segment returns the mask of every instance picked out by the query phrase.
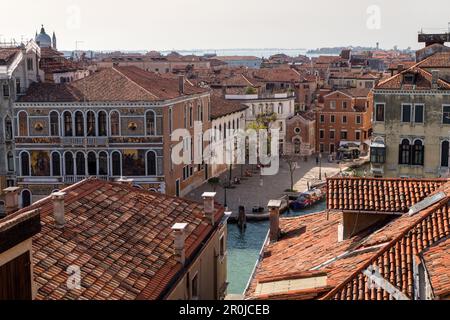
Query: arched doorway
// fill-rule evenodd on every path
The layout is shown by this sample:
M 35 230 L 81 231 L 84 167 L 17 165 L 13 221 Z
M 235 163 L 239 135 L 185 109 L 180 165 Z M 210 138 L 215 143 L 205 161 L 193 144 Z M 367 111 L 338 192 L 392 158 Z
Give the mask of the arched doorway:
M 30 206 L 32 203 L 32 195 L 30 191 L 28 190 L 23 190 L 21 194 L 22 204 L 22 208 L 24 208 Z

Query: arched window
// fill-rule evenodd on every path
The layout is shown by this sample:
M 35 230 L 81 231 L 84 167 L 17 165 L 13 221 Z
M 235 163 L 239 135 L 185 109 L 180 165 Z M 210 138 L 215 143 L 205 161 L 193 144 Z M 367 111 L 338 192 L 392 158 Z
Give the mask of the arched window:
M 110 117 L 110 123 L 111 129 L 110 127 L 110 132 L 112 136 L 119 136 L 120 134 L 120 116 L 118 112 L 116 111 L 112 111 Z
M 87 136 L 96 136 L 96 124 L 95 113 L 92 111 L 88 111 L 87 114 Z
M 32 151 L 31 154 L 31 175 L 33 176 L 37 176 L 46 177 L 50 176 L 51 167 L 50 160 L 50 155 L 48 151 Z
M 59 153 L 57 152 L 53 152 L 52 155 L 52 176 L 61 176 L 61 157 Z
M 19 136 L 28 136 L 28 116 L 26 112 L 25 111 L 21 111 L 18 116 L 19 124 Z
M 112 153 L 112 175 L 115 176 L 121 176 L 121 155 L 118 151 Z
M 108 156 L 106 152 L 100 152 L 99 155 L 99 175 L 103 176 L 107 176 L 108 174 Z
M 71 152 L 67 152 L 64 156 L 65 168 L 65 175 L 68 176 L 73 176 L 74 174 L 74 160 L 73 155 Z
M 294 142 L 294 153 L 296 154 L 300 154 L 301 150 L 301 143 L 300 139 L 295 139 Z
M 72 115 L 69 111 L 65 111 L 63 115 L 64 121 L 64 136 L 73 136 L 73 126 Z
M 82 152 L 77 152 L 76 157 L 76 175 L 79 176 L 85 176 L 86 174 L 86 163 L 85 154 Z
M 84 116 L 82 112 L 81 111 L 77 111 L 76 113 L 75 111 L 75 135 L 79 137 L 85 136 L 84 135 Z
M 282 106 L 282 105 L 280 102 L 278 105 L 278 113 L 281 114 L 283 113 Z
M 24 208 L 30 206 L 32 203 L 32 196 L 30 191 L 28 190 L 23 190 L 21 194 L 22 202 L 22 207 Z
M 10 150 L 7 154 L 7 168 L 9 172 L 13 172 L 14 170 L 14 157 L 12 152 Z
M 101 136 L 107 136 L 107 116 L 105 111 L 100 111 L 98 114 L 98 135 Z
M 88 175 L 91 176 L 96 176 L 97 174 L 97 158 L 95 152 L 89 152 L 88 155 Z
M 157 174 L 157 168 L 156 153 L 153 151 L 148 151 L 147 154 L 147 175 L 150 176 L 156 176 Z
M 154 112 L 152 111 L 147 111 L 145 116 L 146 118 L 146 134 L 152 136 L 156 135 L 156 116 Z
M 6 116 L 4 121 L 5 131 L 5 138 L 8 142 L 9 141 L 13 139 L 13 135 L 12 122 L 10 117 L 8 116 Z
M 417 140 L 414 142 L 413 149 L 413 160 L 412 164 L 414 165 L 418 165 L 423 166 L 424 164 L 424 148 L 425 148 L 422 141 L 421 140 Z
M 21 164 L 21 175 L 24 176 L 30 176 L 30 157 L 28 153 L 26 152 L 22 152 L 20 156 Z
M 59 136 L 59 116 L 58 112 L 54 111 L 53 110 L 50 114 L 50 135 L 53 136 Z
M 450 145 L 449 141 L 443 141 L 441 145 L 441 167 L 449 167 L 449 155 Z
M 400 145 L 399 160 L 399 164 L 410 164 L 411 160 L 411 150 L 410 141 L 407 139 L 403 139 Z

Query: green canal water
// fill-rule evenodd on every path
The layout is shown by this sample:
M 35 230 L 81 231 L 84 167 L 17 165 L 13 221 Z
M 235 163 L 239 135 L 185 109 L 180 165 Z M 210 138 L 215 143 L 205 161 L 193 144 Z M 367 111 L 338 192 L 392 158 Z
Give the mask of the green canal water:
M 229 294 L 242 294 L 254 268 L 263 244 L 269 229 L 269 221 L 261 222 L 248 222 L 246 231 L 242 234 L 236 224 L 228 224 L 228 280 L 229 284 L 228 291 Z M 324 211 L 326 207 L 325 201 L 308 209 L 297 212 L 289 212 L 282 217 L 299 216 Z

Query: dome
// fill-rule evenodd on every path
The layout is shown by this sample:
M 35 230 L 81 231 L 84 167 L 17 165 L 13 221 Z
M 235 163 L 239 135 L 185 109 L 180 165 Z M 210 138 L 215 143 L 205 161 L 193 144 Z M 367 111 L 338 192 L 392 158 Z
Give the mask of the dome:
M 35 41 L 39 44 L 40 47 L 50 47 L 52 46 L 52 42 L 51 38 L 47 33 L 46 35 L 45 30 L 43 26 L 42 27 L 40 33 L 41 34 L 36 35 Z

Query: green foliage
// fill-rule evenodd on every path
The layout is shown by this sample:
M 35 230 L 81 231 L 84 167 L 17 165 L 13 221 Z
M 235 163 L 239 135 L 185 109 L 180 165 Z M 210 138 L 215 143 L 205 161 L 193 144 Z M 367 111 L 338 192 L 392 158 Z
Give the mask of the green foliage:
M 247 87 L 245 90 L 245 94 L 248 95 L 250 95 L 257 94 L 257 90 L 253 87 Z

